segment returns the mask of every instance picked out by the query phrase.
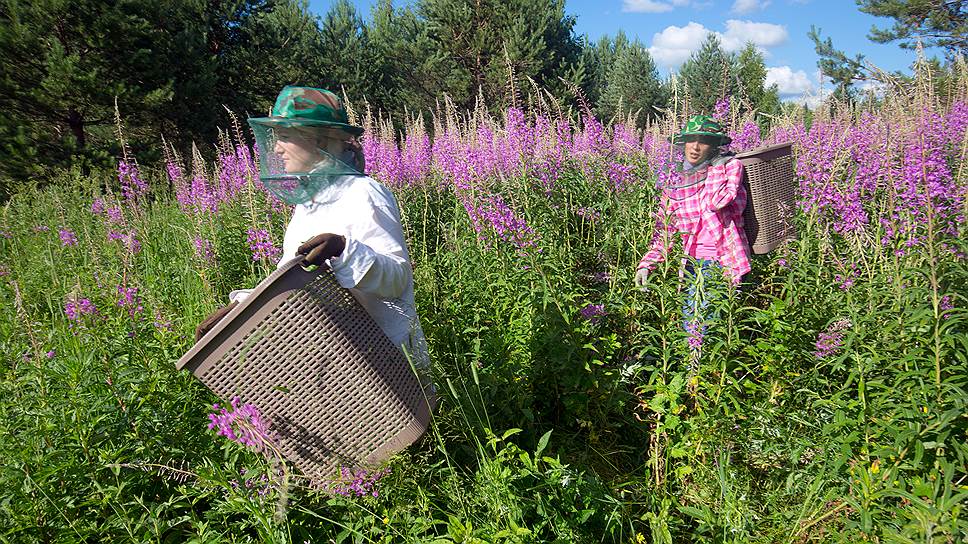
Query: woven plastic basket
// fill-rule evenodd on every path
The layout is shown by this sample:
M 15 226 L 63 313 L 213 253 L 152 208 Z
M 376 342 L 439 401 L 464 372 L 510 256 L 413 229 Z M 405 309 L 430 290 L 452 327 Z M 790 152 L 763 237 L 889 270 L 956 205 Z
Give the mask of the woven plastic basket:
M 179 360 L 176 367 L 188 369 L 223 400 L 238 396 L 242 401 L 256 406 L 269 426 L 274 446 L 304 475 L 317 482 L 333 478 L 340 467 L 373 466 L 416 441 L 427 429 L 435 400 L 431 387 L 424 388 L 402 351 L 391 342 L 349 291 L 339 286 L 330 270 L 321 267 L 311 272 L 304 270 L 298 257 L 276 270 Z
M 790 218 L 794 205 L 796 182 L 791 153 L 792 143 L 787 143 L 758 148 L 735 155 L 744 164 L 747 183 L 748 203 L 744 212 L 745 230 L 749 241 L 755 254 L 769 253 L 783 242 L 796 236 Z

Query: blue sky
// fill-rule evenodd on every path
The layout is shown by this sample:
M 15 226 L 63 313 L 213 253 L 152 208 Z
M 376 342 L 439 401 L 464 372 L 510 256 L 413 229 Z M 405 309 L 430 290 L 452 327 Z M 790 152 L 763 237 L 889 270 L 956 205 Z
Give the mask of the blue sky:
M 821 88 L 813 45 L 807 35 L 811 25 L 821 28 L 822 36 L 832 38 L 834 45 L 850 54 L 864 54 L 867 60 L 883 70 L 909 72 L 916 54 L 893 44 L 883 45 L 870 42 L 866 37 L 872 25 L 887 27 L 893 20 L 873 17 L 858 11 L 854 0 L 566 0 L 566 11 L 577 18 L 576 35 L 587 35 L 592 42 L 604 35 L 614 35 L 621 29 L 631 38 L 636 38 L 647 47 L 664 75 L 677 68 L 698 45 L 707 32 L 717 32 L 727 49 L 737 50 L 747 41 L 753 41 L 764 54 L 769 72 L 768 83 L 778 83 L 783 99 L 814 102 Z M 335 0 L 310 0 L 310 10 L 320 15 L 325 14 Z M 366 20 L 374 0 L 359 0 L 353 3 Z M 398 0 L 397 5 L 408 4 Z

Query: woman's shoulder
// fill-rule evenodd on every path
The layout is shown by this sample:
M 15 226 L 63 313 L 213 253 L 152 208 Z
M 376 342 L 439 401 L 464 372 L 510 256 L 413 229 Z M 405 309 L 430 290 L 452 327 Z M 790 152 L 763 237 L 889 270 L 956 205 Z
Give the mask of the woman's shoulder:
M 347 189 L 347 195 L 354 199 L 363 200 L 375 206 L 382 206 L 396 208 L 396 200 L 391 190 L 375 179 L 366 175 L 358 175 L 353 178 Z
M 743 172 L 744 168 L 742 161 L 741 161 L 733 155 L 728 155 L 726 156 L 718 157 L 711 162 L 710 169 L 719 170 L 728 174 L 739 172 Z
M 728 154 L 717 157 L 711 161 L 711 166 L 718 167 L 734 166 L 737 163 L 741 165 L 741 161 L 733 154 Z

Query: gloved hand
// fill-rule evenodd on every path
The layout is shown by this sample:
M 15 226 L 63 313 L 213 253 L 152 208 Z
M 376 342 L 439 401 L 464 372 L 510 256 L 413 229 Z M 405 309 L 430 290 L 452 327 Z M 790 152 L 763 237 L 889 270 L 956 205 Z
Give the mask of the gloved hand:
M 331 233 L 324 233 L 316 236 L 301 245 L 296 251 L 297 255 L 305 255 L 304 261 L 308 265 L 313 265 L 320 266 L 324 264 L 325 260 L 334 257 L 341 255 L 346 246 L 346 240 L 343 236 Z
M 649 270 L 645 268 L 641 268 L 636 271 L 635 278 L 635 284 L 640 290 L 644 290 L 646 285 L 648 274 L 649 276 Z
M 233 302 L 228 305 L 218 309 L 205 318 L 197 327 L 195 333 L 195 341 L 196 343 L 222 319 L 233 309 L 238 305 L 238 302 Z

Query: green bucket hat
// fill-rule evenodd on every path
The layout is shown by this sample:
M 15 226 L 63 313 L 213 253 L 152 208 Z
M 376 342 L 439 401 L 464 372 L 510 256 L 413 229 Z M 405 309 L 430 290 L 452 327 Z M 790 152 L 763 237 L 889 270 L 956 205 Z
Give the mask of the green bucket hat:
M 363 128 L 349 124 L 347 113 L 341 101 L 337 95 L 327 90 L 309 87 L 287 86 L 279 93 L 269 117 L 255 118 L 249 118 L 248 122 L 253 125 L 293 127 L 329 127 L 345 131 L 356 136 L 363 134 Z
M 684 144 L 684 137 L 694 135 L 716 137 L 720 138 L 719 146 L 723 146 L 727 145 L 731 142 L 731 138 L 727 136 L 721 124 L 710 116 L 704 115 L 696 115 L 689 119 L 686 125 L 680 133 L 673 135 L 670 139 L 673 144 L 679 145 Z

